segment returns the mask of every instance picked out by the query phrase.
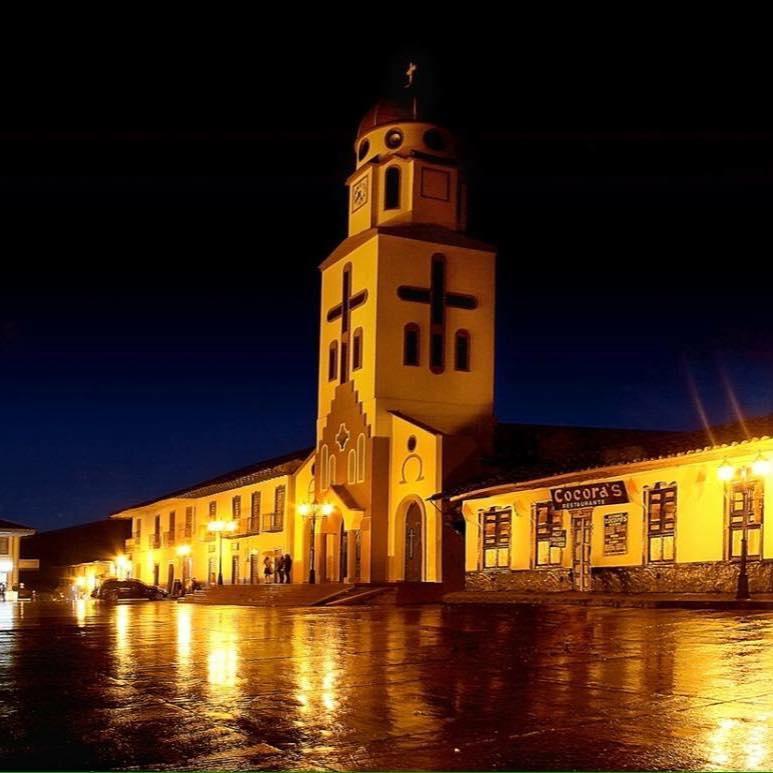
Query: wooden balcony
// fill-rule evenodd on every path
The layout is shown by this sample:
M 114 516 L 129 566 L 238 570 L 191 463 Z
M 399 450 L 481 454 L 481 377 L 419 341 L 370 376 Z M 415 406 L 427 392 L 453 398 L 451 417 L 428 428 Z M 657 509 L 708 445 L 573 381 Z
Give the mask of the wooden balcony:
M 261 530 L 260 525 L 260 516 L 251 516 L 253 517 L 241 518 L 238 523 L 237 530 L 228 536 L 235 537 L 259 534 Z
M 208 530 L 206 526 L 201 526 L 198 530 L 198 537 L 199 541 L 206 542 L 213 542 L 216 538 L 216 533 Z
M 263 525 L 262 530 L 264 532 L 282 532 L 284 525 L 284 513 L 265 513 L 262 517 L 262 521 Z

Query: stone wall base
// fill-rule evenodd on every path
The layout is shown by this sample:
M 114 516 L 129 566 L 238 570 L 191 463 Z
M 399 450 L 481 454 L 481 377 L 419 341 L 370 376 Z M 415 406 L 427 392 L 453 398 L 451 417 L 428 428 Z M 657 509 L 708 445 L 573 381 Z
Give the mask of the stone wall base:
M 556 592 L 572 590 L 571 570 L 560 568 L 539 570 L 503 570 L 468 572 L 466 578 L 465 589 L 472 591 L 507 591 L 530 592 Z
M 738 562 L 711 562 L 655 566 L 621 567 L 593 567 L 591 573 L 593 591 L 612 593 L 732 593 L 736 592 L 739 569 Z M 573 590 L 571 569 L 556 568 L 540 570 L 504 570 L 467 572 L 465 590 L 476 591 L 558 592 Z M 773 561 L 749 561 L 748 566 L 749 586 L 752 593 L 773 593 Z

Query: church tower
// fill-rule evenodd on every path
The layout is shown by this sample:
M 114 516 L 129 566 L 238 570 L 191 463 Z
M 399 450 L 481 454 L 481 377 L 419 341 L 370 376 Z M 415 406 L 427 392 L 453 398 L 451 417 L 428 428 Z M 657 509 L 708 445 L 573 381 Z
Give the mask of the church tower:
M 428 499 L 477 461 L 486 452 L 493 422 L 495 256 L 492 247 L 466 237 L 466 187 L 456 140 L 449 131 L 420 117 L 414 101 L 379 101 L 361 121 L 354 145 L 355 170 L 348 179 L 349 237 L 319 266 L 322 273 L 316 462 L 314 466 L 314 497 L 334 505 L 335 515 L 327 517 L 322 536 L 320 573 L 329 580 L 368 581 L 442 581 L 443 521 Z

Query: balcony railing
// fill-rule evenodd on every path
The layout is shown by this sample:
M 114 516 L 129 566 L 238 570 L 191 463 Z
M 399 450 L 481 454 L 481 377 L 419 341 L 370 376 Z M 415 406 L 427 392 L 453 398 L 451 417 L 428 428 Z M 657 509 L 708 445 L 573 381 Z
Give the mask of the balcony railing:
M 250 516 L 252 517 L 243 518 L 239 520 L 237 529 L 233 536 L 256 534 L 260 533 L 260 516 Z
M 160 548 L 161 542 L 161 538 L 160 534 L 152 534 L 148 536 L 148 545 L 149 549 L 156 549 Z
M 176 544 L 176 536 L 174 531 L 169 531 L 163 534 L 163 543 L 164 547 L 172 546 Z
M 187 525 L 182 528 L 181 533 L 181 538 L 186 540 L 190 540 L 193 536 L 194 532 L 194 529 L 192 525 Z
M 284 513 L 266 513 L 262 515 L 263 521 L 263 532 L 278 532 L 283 530 Z
M 125 552 L 129 553 L 137 547 L 139 546 L 140 541 L 137 536 L 134 536 L 125 540 Z
M 209 531 L 206 526 L 200 526 L 198 532 L 198 540 L 205 542 L 213 542 L 216 538 L 216 533 Z

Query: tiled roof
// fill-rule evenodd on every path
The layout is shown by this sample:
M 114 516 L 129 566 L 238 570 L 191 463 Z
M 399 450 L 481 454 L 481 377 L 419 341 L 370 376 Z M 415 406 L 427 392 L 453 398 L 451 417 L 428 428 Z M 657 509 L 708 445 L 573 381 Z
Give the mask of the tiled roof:
M 714 426 L 707 429 L 681 432 L 605 429 L 570 427 L 542 427 L 535 425 L 500 425 L 499 432 L 502 426 L 518 427 L 534 431 L 539 439 L 549 437 L 555 430 L 564 430 L 571 436 L 595 440 L 600 444 L 595 455 L 590 447 L 587 453 L 569 454 L 553 458 L 522 459 L 518 465 L 495 467 L 489 477 L 470 481 L 442 493 L 442 497 L 457 497 L 464 493 L 575 473 L 582 474 L 614 466 L 677 458 L 724 448 L 729 448 L 773 437 L 773 414 Z
M 115 515 L 131 510 L 143 508 L 168 499 L 202 497 L 252 484 L 278 476 L 292 474 L 299 468 L 312 452 L 314 448 L 306 448 L 286 455 L 262 461 L 224 474 L 219 476 L 154 498 L 143 502 L 131 505 L 111 514 Z
M 35 532 L 34 528 L 5 520 L 0 519 L 0 531 L 12 531 L 17 530 L 29 532 Z

